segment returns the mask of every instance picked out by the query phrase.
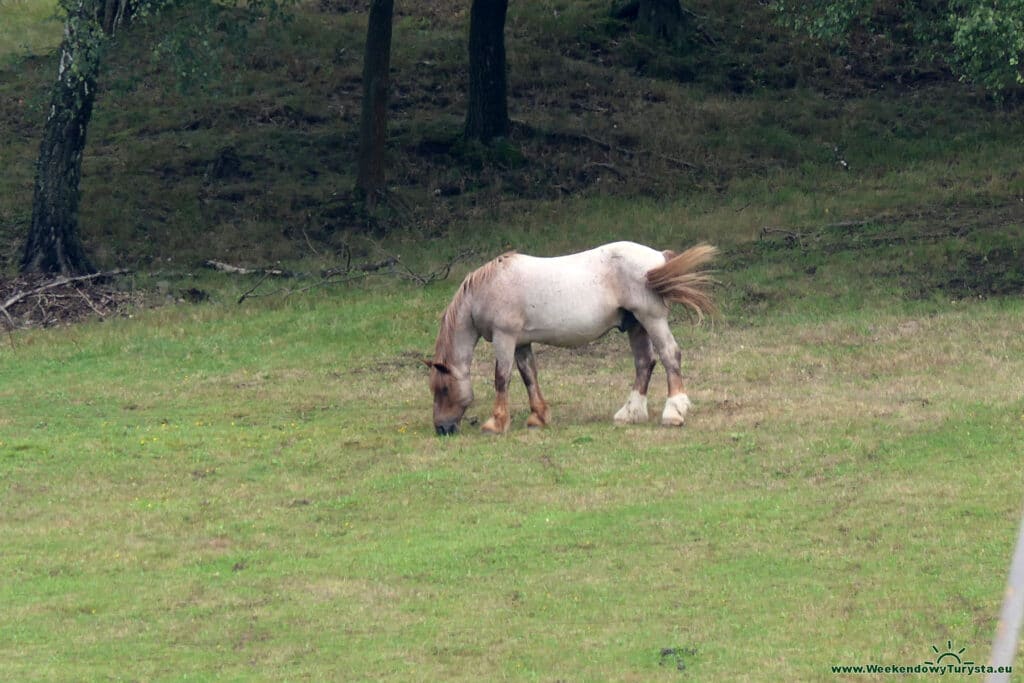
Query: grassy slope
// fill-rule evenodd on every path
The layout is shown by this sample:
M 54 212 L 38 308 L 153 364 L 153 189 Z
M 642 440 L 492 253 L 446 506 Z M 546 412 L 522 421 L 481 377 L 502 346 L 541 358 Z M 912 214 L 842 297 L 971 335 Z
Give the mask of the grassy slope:
M 396 188 L 411 223 L 381 241 L 415 268 L 428 269 L 469 245 L 486 254 L 511 246 L 549 254 L 623 236 L 669 247 L 708 238 L 727 246 L 720 273 L 723 316 L 711 327 L 693 329 L 676 320 L 696 409 L 684 431 L 611 427 L 608 417 L 624 398 L 632 371 L 624 339 L 617 333 L 580 352 L 544 350 L 538 359 L 557 422 L 549 431 L 527 433 L 523 392 L 514 393 L 515 430 L 503 439 L 433 437 L 419 356 L 427 352 L 453 281 L 419 288 L 382 276 L 356 287 L 233 303 L 252 282 L 189 274 L 200 259 L 219 256 L 253 264 L 284 257 L 305 271 L 336 260 L 341 243 L 376 259 L 375 249 L 347 232 L 353 218 L 333 193 L 349 184 L 361 17 L 312 13 L 284 34 L 287 59 L 271 48 L 248 59 L 252 81 L 227 78 L 186 107 L 145 59 L 141 81 L 116 61 L 91 136 L 83 210 L 85 228 L 103 264 L 132 263 L 213 292 L 215 304 L 144 311 L 133 319 L 16 334 L 0 347 L 0 596 L 5 625 L 0 645 L 0 679 L 33 679 L 680 680 L 833 680 L 831 664 L 920 664 L 948 641 L 985 662 L 1019 509 L 1024 319 L 1018 293 L 1020 117 L 945 88 L 840 97 L 804 90 L 732 92 L 634 77 L 627 61 L 646 56 L 624 36 L 591 50 L 600 22 L 579 20 L 588 3 L 551 3 L 510 16 L 514 116 L 538 130 L 612 140 L 648 151 L 630 155 L 585 143 L 519 138 L 532 163 L 476 171 L 472 157 L 446 147 L 458 127 L 460 16 L 441 2 L 397 22 Z M 23 224 L 48 63 L 32 59 L 2 83 L 5 131 L 0 229 L 10 264 Z M 243 173 L 210 179 L 209 167 L 225 142 L 237 149 Z M 488 350 L 480 347 L 475 415 L 488 411 Z M 776 74 L 734 63 L 731 79 Z M 461 194 L 424 202 L 439 187 L 459 187 Z M 699 164 L 685 173 L 664 156 Z M 721 43 L 725 25 L 704 14 Z M 665 396 L 659 374 L 652 404 Z
M 61 24 L 56 18 L 57 3 L 53 0 L 1 0 L 0 5 L 0 14 L 3 18 L 4 29 L 0 29 L 0 60 L 15 59 L 25 55 L 45 53 L 54 48 L 59 42 L 61 31 Z

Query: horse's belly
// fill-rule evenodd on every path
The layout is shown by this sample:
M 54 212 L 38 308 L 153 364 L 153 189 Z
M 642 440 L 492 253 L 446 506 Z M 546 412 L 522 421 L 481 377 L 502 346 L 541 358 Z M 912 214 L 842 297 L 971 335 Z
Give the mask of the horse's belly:
M 621 313 L 617 308 L 606 306 L 596 306 L 588 303 L 567 301 L 564 305 L 549 307 L 543 311 L 538 310 L 528 311 L 526 323 L 523 329 L 521 343 L 541 343 L 558 346 L 573 347 L 587 343 L 603 335 L 621 322 Z

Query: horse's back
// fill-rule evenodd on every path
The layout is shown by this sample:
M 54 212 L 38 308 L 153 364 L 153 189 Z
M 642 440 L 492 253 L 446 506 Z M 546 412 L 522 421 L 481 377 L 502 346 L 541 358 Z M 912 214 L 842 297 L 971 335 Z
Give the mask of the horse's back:
M 538 257 L 521 254 L 516 254 L 516 266 L 522 269 L 534 282 L 561 281 L 574 280 L 588 283 L 596 278 L 606 279 L 628 277 L 636 279 L 643 279 L 647 271 L 664 263 L 664 253 L 638 243 L 627 241 L 620 241 L 603 245 L 589 250 L 567 255 L 552 257 Z
M 662 252 L 631 242 L 616 242 L 579 253 L 555 257 L 538 257 L 521 254 L 508 255 L 490 283 L 491 292 L 485 295 L 474 309 L 474 318 L 481 325 L 486 339 L 495 328 L 515 333 L 520 344 L 536 342 L 565 346 L 576 346 L 596 338 L 622 323 L 623 310 L 658 304 L 645 285 L 646 271 L 666 261 Z

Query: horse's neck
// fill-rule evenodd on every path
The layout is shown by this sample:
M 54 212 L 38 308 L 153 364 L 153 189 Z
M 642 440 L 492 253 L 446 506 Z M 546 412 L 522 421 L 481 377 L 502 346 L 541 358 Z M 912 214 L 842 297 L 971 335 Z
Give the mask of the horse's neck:
M 465 296 L 451 312 L 452 318 L 452 324 L 448 334 L 444 335 L 443 339 L 439 336 L 435 356 L 441 358 L 457 372 L 468 375 L 471 367 L 474 350 L 481 336 L 473 324 L 469 298 Z

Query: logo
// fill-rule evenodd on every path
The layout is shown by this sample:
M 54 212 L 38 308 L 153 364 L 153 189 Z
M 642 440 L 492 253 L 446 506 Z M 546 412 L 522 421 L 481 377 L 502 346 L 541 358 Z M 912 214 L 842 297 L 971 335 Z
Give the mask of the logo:
M 953 645 L 952 641 L 948 640 L 946 646 L 946 651 L 941 653 L 938 647 L 933 644 L 931 649 L 939 656 L 933 661 L 925 661 L 924 665 L 936 665 L 943 666 L 947 665 L 964 666 L 974 666 L 974 661 L 962 661 L 960 655 L 966 651 L 966 647 L 962 647 L 957 651 L 953 653 Z
M 978 664 L 965 657 L 966 647 L 956 649 L 952 640 L 947 640 L 944 649 L 937 645 L 931 645 L 931 651 L 935 654 L 919 664 L 910 664 L 875 662 L 866 662 L 859 664 L 831 665 L 832 674 L 905 675 L 922 674 L 940 676 L 951 675 L 969 677 L 995 673 L 1012 673 L 1012 667 L 1008 666 L 995 667 Z

